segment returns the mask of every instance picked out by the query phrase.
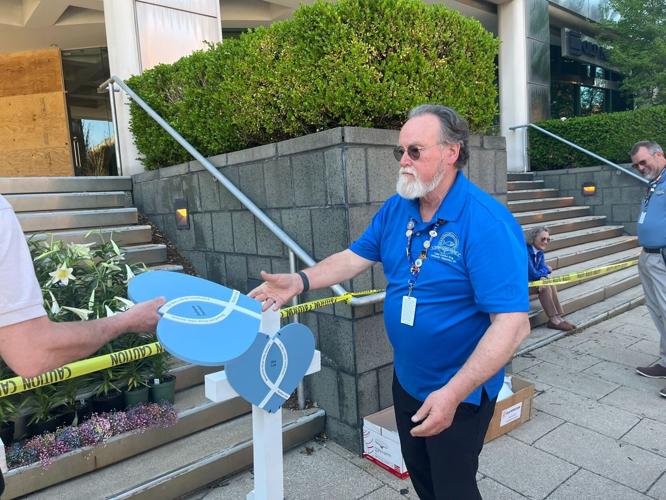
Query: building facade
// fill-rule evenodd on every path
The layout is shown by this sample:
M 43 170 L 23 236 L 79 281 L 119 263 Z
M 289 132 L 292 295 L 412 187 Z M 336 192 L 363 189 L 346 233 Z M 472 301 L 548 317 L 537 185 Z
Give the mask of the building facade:
M 66 116 L 62 117 L 75 173 L 117 173 L 113 153 L 106 154 L 105 165 L 90 165 L 90 151 L 111 144 L 116 140 L 111 121 L 111 108 L 108 95 L 97 93 L 97 86 L 111 75 L 127 78 L 159 63 L 168 63 L 226 37 L 234 37 L 246 29 L 288 18 L 299 5 L 313 0 L 6 0 L 0 3 L 0 58 L 22 52 L 59 48 L 62 68 L 62 89 L 66 104 Z M 443 3 L 469 17 L 476 18 L 502 41 L 498 60 L 499 104 L 499 133 L 507 139 L 508 170 L 527 171 L 525 128 L 513 131 L 513 127 L 554 117 L 567 117 L 628 109 L 632 104 L 619 90 L 621 77 L 608 63 L 606 49 L 594 40 L 594 23 L 609 15 L 606 0 L 425 0 L 429 3 Z M 140 173 L 142 167 L 128 131 L 128 113 L 125 99 L 117 94 L 118 129 L 122 174 Z M 14 140 L 17 157 L 24 157 L 45 144 L 22 147 L 22 142 Z M 1 80 L 9 75 L 0 76 L 0 99 L 18 99 L 17 90 L 8 90 Z

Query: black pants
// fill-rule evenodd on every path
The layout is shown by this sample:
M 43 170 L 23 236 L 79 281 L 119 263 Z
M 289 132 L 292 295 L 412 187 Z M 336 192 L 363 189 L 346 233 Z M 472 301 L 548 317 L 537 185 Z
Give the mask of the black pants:
M 422 404 L 403 389 L 394 374 L 393 383 L 393 394 L 397 425 L 401 443 L 401 450 L 415 490 L 421 500 L 474 500 L 482 499 L 475 481 L 478 467 L 478 458 L 483 446 L 484 437 L 493 414 L 496 400 L 489 400 L 484 390 L 480 406 L 462 402 L 457 408 L 452 425 L 437 435 L 425 438 L 412 437 L 409 430 L 416 425 L 411 422 L 411 418 Z

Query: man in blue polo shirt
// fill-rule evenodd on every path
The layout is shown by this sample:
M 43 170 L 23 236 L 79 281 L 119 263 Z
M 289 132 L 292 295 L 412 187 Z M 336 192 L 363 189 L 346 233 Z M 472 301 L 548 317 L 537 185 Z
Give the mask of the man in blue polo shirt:
M 421 499 L 481 499 L 475 480 L 481 448 L 503 380 L 503 367 L 523 339 L 529 334 L 526 252 L 521 228 L 506 208 L 468 181 L 461 171 L 468 159 L 468 125 L 454 110 L 438 105 L 424 105 L 413 109 L 401 131 L 395 155 L 400 164 L 396 194 L 384 203 L 363 235 L 347 250 L 334 254 L 316 265 L 297 274 L 261 274 L 266 281 L 249 294 L 275 310 L 306 289 L 326 287 L 349 279 L 381 261 L 388 282 L 384 310 L 386 329 L 394 350 L 393 396 L 403 456 L 416 491 Z
M 666 210 L 666 177 L 664 173 L 666 165 L 663 149 L 654 141 L 642 141 L 635 144 L 630 153 L 633 167 L 639 171 L 650 182 L 641 209 L 637 225 L 639 242 L 644 247 L 639 259 L 638 269 L 645 296 L 647 308 L 660 335 L 660 358 L 656 363 L 650 366 L 637 367 L 636 372 L 645 377 L 666 379 Z M 666 397 L 666 386 L 660 392 L 661 396 Z

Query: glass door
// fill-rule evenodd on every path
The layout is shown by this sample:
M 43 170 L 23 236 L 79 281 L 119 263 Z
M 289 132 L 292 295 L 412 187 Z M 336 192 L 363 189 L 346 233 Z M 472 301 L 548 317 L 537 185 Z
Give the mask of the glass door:
M 97 87 L 109 77 L 108 51 L 105 47 L 61 51 L 67 103 L 69 114 L 71 138 L 75 168 L 75 175 L 84 176 L 99 176 L 118 175 L 115 154 L 115 141 L 108 93 L 97 93 Z

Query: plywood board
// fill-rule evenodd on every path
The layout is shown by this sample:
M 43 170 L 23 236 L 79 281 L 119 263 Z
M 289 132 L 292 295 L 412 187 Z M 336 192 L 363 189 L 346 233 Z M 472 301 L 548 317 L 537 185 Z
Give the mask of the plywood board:
M 41 93 L 60 91 L 64 92 L 64 84 L 60 51 L 57 47 L 41 50 L 0 54 L 0 97 Z

